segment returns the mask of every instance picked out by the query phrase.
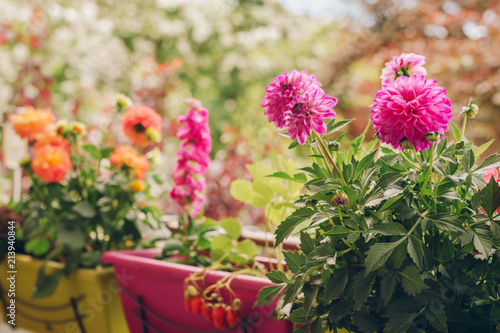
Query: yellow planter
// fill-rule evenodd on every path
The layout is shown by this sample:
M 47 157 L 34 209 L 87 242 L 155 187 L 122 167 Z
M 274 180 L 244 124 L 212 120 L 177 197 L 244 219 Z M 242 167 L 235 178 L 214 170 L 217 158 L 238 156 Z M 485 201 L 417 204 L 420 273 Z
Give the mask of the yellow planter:
M 119 292 L 112 267 L 93 269 L 78 269 L 68 277 L 62 276 L 56 291 L 52 296 L 40 299 L 32 300 L 31 297 L 39 269 L 44 262 L 26 255 L 16 254 L 16 262 L 15 297 L 8 297 L 9 284 L 4 275 L 9 271 L 6 259 L 0 263 L 2 297 L 9 304 L 11 298 L 15 300 L 15 319 L 16 327 L 24 328 L 39 333 L 81 333 L 80 324 L 84 327 L 86 333 L 129 333 L 120 302 Z M 46 269 L 46 274 L 50 274 L 63 268 L 63 264 L 52 262 L 47 262 Z M 5 321 L 6 316 L 2 315 Z

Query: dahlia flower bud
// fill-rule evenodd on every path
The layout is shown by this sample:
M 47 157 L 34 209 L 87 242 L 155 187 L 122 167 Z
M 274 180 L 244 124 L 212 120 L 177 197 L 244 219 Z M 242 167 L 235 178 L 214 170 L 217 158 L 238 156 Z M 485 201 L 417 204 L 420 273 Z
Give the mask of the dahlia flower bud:
M 62 136 L 63 135 L 64 135 L 67 130 L 68 125 L 68 121 L 64 120 L 59 120 L 55 125 L 55 129 L 57 134 Z
M 334 193 L 331 199 L 331 203 L 332 205 L 337 207 L 337 206 L 341 205 L 345 207 L 348 203 L 348 197 L 346 193 L 344 192 L 339 192 L 341 191 Z
M 160 142 L 161 140 L 161 132 L 151 127 L 148 127 L 145 132 L 147 140 L 155 142 Z
M 25 157 L 19 161 L 19 165 L 21 168 L 26 169 L 30 167 L 31 165 L 31 159 L 28 155 L 27 157 Z
M 332 141 L 328 142 L 328 149 L 331 151 L 337 151 L 341 149 L 340 143 L 336 141 Z
M 116 104 L 118 108 L 119 113 L 120 112 L 127 109 L 133 105 L 133 103 L 131 99 L 127 96 L 123 94 L 117 94 L 116 97 Z
M 402 147 L 405 149 L 410 149 L 414 148 L 414 147 L 410 141 L 406 138 L 405 138 L 400 142 Z
M 427 140 L 433 142 L 438 141 L 442 138 L 440 137 L 443 135 L 438 132 L 428 132 L 426 135 Z
M 306 201 L 306 206 L 309 207 L 314 207 L 316 206 L 318 201 L 315 199 L 311 199 Z
M 78 135 L 85 135 L 86 131 L 86 127 L 83 123 L 74 121 L 76 122 L 70 122 L 71 131 L 73 134 Z
M 473 104 L 472 101 L 472 97 L 469 101 L 468 106 L 462 107 L 462 110 L 461 114 L 465 114 L 465 116 L 471 119 L 476 118 L 474 117 L 478 114 L 479 108 L 477 104 Z

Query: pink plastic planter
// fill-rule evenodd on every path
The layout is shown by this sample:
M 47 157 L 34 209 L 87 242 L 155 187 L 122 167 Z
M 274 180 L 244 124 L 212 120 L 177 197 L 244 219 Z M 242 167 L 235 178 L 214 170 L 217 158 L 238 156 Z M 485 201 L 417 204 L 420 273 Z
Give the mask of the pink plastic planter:
M 232 280 L 231 286 L 243 304 L 240 310 L 243 321 L 241 327 L 223 331 L 218 329 L 201 315 L 197 315 L 184 311 L 184 300 L 183 281 L 189 274 L 202 270 L 200 268 L 153 259 L 153 256 L 161 253 L 160 248 L 136 251 L 113 251 L 104 253 L 102 261 L 113 265 L 120 289 L 122 304 L 131 333 L 172 333 L 195 332 L 270 333 L 285 333 L 292 332 L 292 326 L 290 322 L 276 320 L 268 317 L 273 310 L 272 306 L 252 308 L 259 290 L 273 284 L 267 279 L 241 275 Z M 209 272 L 205 280 L 208 286 L 229 273 L 219 271 Z

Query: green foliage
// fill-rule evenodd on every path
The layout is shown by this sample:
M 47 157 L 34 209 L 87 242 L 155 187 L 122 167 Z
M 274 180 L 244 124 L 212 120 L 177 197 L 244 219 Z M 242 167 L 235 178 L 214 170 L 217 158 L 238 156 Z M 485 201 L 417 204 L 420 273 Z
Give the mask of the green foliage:
M 431 151 L 423 151 L 417 156 L 411 152 L 401 152 L 386 148 L 376 149 L 373 143 L 364 144 L 362 135 L 348 143 L 349 148 L 338 152 L 334 159 L 346 182 L 344 187 L 336 174 L 329 175 L 326 166 L 328 159 L 316 159 L 311 165 L 299 169 L 310 178 L 304 185 L 306 192 L 296 203 L 297 209 L 282 221 L 275 232 L 278 245 L 291 234 L 301 234 L 301 251 L 283 253 L 288 267 L 293 274 L 292 280 L 277 272 L 268 273 L 272 281 L 281 285 L 259 296 L 259 301 L 269 302 L 272 296 L 279 299 L 276 312 L 279 318 L 286 318 L 297 324 L 306 324 L 295 331 L 305 332 L 318 322 L 331 329 L 342 328 L 352 332 L 416 332 L 420 329 L 427 332 L 498 332 L 500 328 L 498 304 L 500 300 L 500 247 L 499 226 L 500 188 L 494 179 L 486 183 L 483 178 L 484 172 L 499 165 L 500 159 L 496 154 L 487 157 L 480 164 L 476 160 L 488 145 L 476 148 L 471 141 L 458 145 L 445 140 L 435 143 L 432 174 L 429 169 Z M 331 195 L 343 191 L 349 199 L 347 205 L 332 206 Z M 290 180 L 297 177 L 278 173 L 272 176 Z M 285 315 L 283 308 L 291 303 L 292 311 Z M 330 122 L 328 128 L 333 129 L 335 122 Z

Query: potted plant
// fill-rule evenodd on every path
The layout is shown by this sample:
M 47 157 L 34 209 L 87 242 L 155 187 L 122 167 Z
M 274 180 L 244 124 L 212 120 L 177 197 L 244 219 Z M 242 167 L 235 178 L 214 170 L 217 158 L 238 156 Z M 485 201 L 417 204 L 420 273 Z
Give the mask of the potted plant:
M 276 78 L 268 88 L 263 104 L 270 121 L 287 130 L 293 142 L 290 146 L 308 145 L 315 162 L 289 174 L 277 173 L 274 177 L 302 181 L 296 174 L 305 174 L 309 177 L 303 183 L 305 194 L 296 202 L 297 209 L 280 224 L 275 233 L 278 245 L 289 235 L 301 234 L 300 252 L 285 252 L 285 261 L 294 278 L 282 277 L 281 285 L 262 288 L 257 304 L 264 305 L 276 301 L 275 317 L 295 322 L 295 332 L 323 332 L 326 328 L 336 331 L 340 328 L 353 332 L 500 332 L 500 197 L 499 176 L 500 154 L 481 157 L 491 142 L 478 147 L 465 136 L 466 122 L 479 111 L 471 100 L 461 113 L 463 124 L 461 131 L 449 122 L 453 116 L 446 90 L 438 86 L 435 80 L 425 78 L 424 57 L 404 53 L 386 64 L 382 74 L 383 85 L 376 95 L 367 128 L 361 136 L 341 145 L 344 133 L 334 138 L 331 134 L 352 120 L 325 123 L 323 119 L 337 116 L 331 109 L 337 101 L 325 95 L 314 78 L 306 73 L 294 71 Z M 366 142 L 365 134 L 372 125 L 377 136 Z M 451 140 L 444 136 L 450 126 L 455 139 Z
M 114 249 L 128 249 L 145 246 L 141 236 L 156 227 L 162 212 L 156 207 L 146 203 L 151 197 L 149 193 L 150 162 L 145 154 L 160 137 L 161 116 L 153 110 L 140 105 L 131 105 L 127 97 L 121 96 L 118 100 L 116 114 L 122 114 L 123 132 L 137 148 L 129 145 L 110 146 L 90 143 L 85 136 L 86 128 L 82 123 L 62 121 L 58 122 L 50 109 L 42 110 L 26 107 L 19 113 L 12 115 L 10 119 L 17 134 L 29 140 L 31 156 L 20 163 L 32 183 L 19 203 L 14 203 L 14 211 L 22 216 L 24 224 L 15 226 L 15 241 L 9 244 L 16 253 L 8 253 L 8 260 L 2 261 L 2 271 L 17 271 L 15 300 L 17 308 L 16 326 L 39 332 L 66 331 L 107 332 L 126 332 L 127 328 L 121 311 L 113 269 L 102 264 L 101 256 L 104 251 Z M 3 300 L 8 303 L 11 297 L 6 294 L 9 287 L 4 278 L 1 282 Z M 102 140 L 111 140 L 110 129 L 102 131 Z M 2 252 L 9 247 L 2 245 Z
M 258 291 L 263 287 L 272 285 L 273 278 L 269 279 L 264 273 L 277 266 L 277 262 L 255 257 L 261 251 L 252 240 L 240 240 L 241 228 L 238 222 L 233 219 L 225 219 L 217 223 L 209 219 L 204 219 L 201 210 L 204 200 L 205 180 L 204 176 L 208 166 L 211 141 L 208 123 L 208 112 L 198 101 L 190 100 L 188 112 L 179 118 L 180 127 L 177 136 L 182 142 L 177 154 L 177 165 L 173 176 L 175 183 L 170 195 L 182 208 L 177 234 L 165 241 L 164 248 L 138 251 L 113 251 L 103 254 L 103 260 L 114 265 L 117 272 L 124 272 L 134 279 L 124 280 L 117 276 L 121 289 L 121 299 L 131 332 L 143 332 L 149 329 L 158 332 L 184 332 L 188 331 L 233 332 L 243 331 L 262 332 L 291 332 L 290 322 L 279 322 L 267 316 L 272 312 L 272 307 L 253 308 Z M 225 235 L 214 231 L 218 224 L 224 229 Z

